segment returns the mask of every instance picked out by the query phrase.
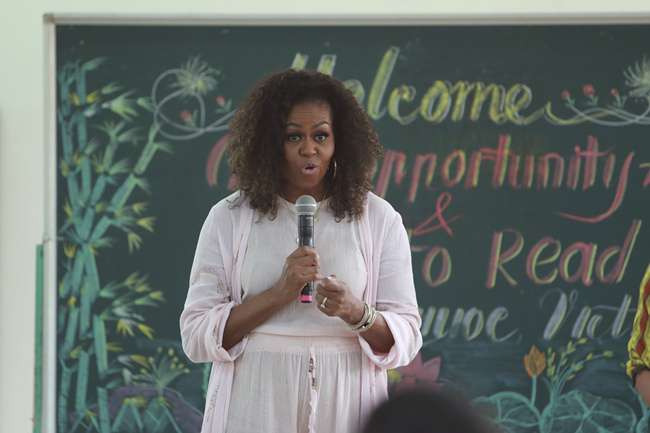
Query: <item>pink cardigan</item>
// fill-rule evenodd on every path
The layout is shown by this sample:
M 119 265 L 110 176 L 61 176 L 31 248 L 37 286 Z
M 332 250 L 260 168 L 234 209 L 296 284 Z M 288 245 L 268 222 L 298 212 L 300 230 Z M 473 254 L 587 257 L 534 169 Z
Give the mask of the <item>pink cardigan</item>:
M 185 353 L 194 362 L 213 362 L 206 400 L 202 433 L 221 433 L 225 431 L 234 371 L 233 361 L 245 350 L 247 336 L 228 351 L 221 346 L 224 328 L 232 308 L 241 303 L 241 290 L 231 290 L 242 285 L 240 280 L 242 260 L 238 260 L 240 251 L 245 251 L 253 221 L 254 211 L 250 208 L 248 200 L 242 200 L 238 191 L 216 204 L 206 219 L 199 238 L 186 302 L 180 320 L 182 342 Z M 399 278 L 401 287 L 396 292 L 386 288 L 387 297 L 378 301 L 391 306 L 380 311 L 392 332 L 395 343 L 388 353 L 375 353 L 362 336 L 358 336 L 363 355 L 362 365 L 361 420 L 365 420 L 377 406 L 387 399 L 387 370 L 409 364 L 423 344 L 420 332 L 421 321 L 418 311 L 412 273 L 410 248 L 400 215 L 383 199 L 369 192 L 363 215 L 359 222 L 360 240 L 368 275 L 364 299 L 369 305 L 376 305 L 381 278 Z M 398 300 L 390 299 L 392 293 Z

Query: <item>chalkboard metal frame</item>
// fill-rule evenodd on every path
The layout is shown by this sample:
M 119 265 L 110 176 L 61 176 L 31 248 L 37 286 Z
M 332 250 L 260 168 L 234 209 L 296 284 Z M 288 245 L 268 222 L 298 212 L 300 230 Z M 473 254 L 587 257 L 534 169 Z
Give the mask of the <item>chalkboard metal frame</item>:
M 57 261 L 57 231 L 56 204 L 57 200 L 56 185 L 57 136 L 56 109 L 56 27 L 52 15 L 45 15 L 43 32 L 44 48 L 44 146 L 43 151 L 45 159 L 44 170 L 44 208 L 45 212 L 44 225 L 44 238 L 42 244 L 42 266 L 43 270 L 42 283 L 43 288 L 42 301 L 42 351 L 41 374 L 36 376 L 36 380 L 41 380 L 40 388 L 41 395 L 34 394 L 34 399 L 41 399 L 40 406 L 41 410 L 39 426 L 42 432 L 56 432 L 56 358 L 57 334 L 56 323 L 57 301 L 56 287 Z
M 56 210 L 56 166 L 57 162 L 56 153 L 56 26 L 79 25 L 108 26 L 116 25 L 135 26 L 217 26 L 221 25 L 236 26 L 293 26 L 298 20 L 301 26 L 414 26 L 418 25 L 437 26 L 479 25 L 486 26 L 517 25 L 557 25 L 576 26 L 588 24 L 650 24 L 650 14 L 559 14 L 427 15 L 397 15 L 390 17 L 382 15 L 326 15 L 322 16 L 278 14 L 274 16 L 228 15 L 147 15 L 113 14 L 109 15 L 81 14 L 45 14 L 44 19 L 44 74 L 45 90 L 44 94 L 45 110 L 44 116 L 45 194 L 45 224 L 43 244 L 43 333 L 42 394 L 34 397 L 40 400 L 42 411 L 40 417 L 41 432 L 56 432 L 56 327 L 57 291 L 56 272 L 57 258 L 56 243 L 57 233 Z
M 404 26 L 427 25 L 443 26 L 476 25 L 498 26 L 505 25 L 573 25 L 596 24 L 641 24 L 650 22 L 650 14 L 616 13 L 588 13 L 504 14 L 438 14 L 434 15 L 406 14 L 397 14 L 392 15 L 372 14 L 357 15 L 351 14 L 326 14 L 322 15 L 300 14 L 251 15 L 247 14 L 205 15 L 181 14 L 177 15 L 155 14 L 115 14 L 107 15 L 85 14 L 45 14 L 44 18 L 45 24 L 60 25 L 99 25 L 150 26 L 154 25 L 169 26 L 213 26 L 217 25 L 240 26 L 293 26 L 299 21 L 301 26 Z

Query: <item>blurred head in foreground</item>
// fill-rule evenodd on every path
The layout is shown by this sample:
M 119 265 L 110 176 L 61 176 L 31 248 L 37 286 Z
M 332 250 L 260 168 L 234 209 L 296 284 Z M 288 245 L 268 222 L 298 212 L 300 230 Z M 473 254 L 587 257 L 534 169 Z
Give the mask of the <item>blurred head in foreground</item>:
M 453 393 L 425 388 L 419 388 L 400 393 L 377 408 L 362 432 L 365 433 L 486 433 L 490 431 L 474 410 L 466 403 Z

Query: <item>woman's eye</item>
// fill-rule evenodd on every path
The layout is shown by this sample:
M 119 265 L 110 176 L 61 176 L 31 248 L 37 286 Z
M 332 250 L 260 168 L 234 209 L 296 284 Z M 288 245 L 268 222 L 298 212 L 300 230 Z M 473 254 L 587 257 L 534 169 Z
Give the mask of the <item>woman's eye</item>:
M 328 134 L 319 134 L 315 136 L 315 140 L 321 142 L 326 140 L 328 136 Z
M 299 136 L 295 134 L 292 134 L 287 136 L 287 141 L 294 142 L 298 141 L 300 138 Z

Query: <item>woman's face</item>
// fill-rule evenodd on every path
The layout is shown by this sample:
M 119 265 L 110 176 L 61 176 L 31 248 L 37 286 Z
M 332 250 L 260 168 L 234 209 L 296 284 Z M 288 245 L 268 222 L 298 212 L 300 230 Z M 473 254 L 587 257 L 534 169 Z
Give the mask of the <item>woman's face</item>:
M 283 194 L 285 199 L 293 203 L 302 195 L 310 195 L 318 201 L 322 200 L 326 190 L 326 173 L 335 149 L 331 111 L 329 104 L 317 101 L 300 103 L 294 106 L 289 113 L 285 126 L 284 145 L 284 153 L 285 157 L 283 167 L 284 175 Z

